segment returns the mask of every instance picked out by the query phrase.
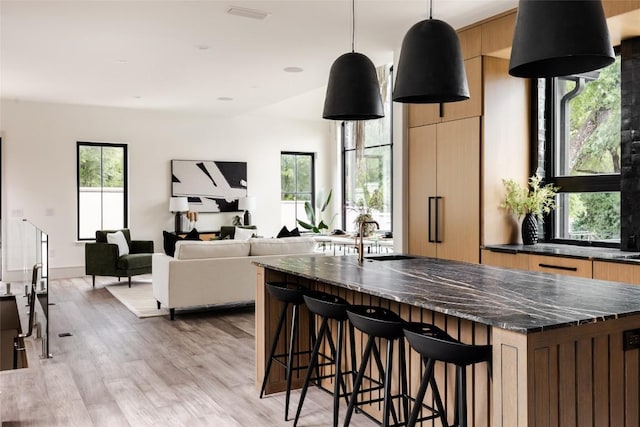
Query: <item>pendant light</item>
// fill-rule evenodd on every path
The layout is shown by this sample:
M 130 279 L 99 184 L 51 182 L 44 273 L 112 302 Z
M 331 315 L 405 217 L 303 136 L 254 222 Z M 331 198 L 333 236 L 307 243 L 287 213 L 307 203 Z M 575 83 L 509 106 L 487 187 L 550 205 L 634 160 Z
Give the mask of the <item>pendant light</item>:
M 443 21 L 432 18 L 432 0 L 431 0 L 429 19 L 419 22 L 409 29 L 403 40 L 397 68 L 397 74 L 393 96 L 394 101 L 405 103 L 436 103 L 461 101 L 469 98 L 469 90 L 459 40 L 455 31 L 450 25 Z
M 354 51 L 355 27 L 355 0 L 352 0 L 352 51 L 342 55 L 335 60 L 331 67 L 324 105 L 323 118 L 335 120 L 345 120 L 350 121 L 376 119 L 384 117 L 384 112 L 380 92 L 380 88 L 374 64 L 368 57 Z
M 518 8 L 509 69 L 509 74 L 518 77 L 537 78 L 563 76 L 597 70 L 612 63 L 615 59 L 604 13 L 600 0 L 549 1 L 545 0 L 519 0 Z

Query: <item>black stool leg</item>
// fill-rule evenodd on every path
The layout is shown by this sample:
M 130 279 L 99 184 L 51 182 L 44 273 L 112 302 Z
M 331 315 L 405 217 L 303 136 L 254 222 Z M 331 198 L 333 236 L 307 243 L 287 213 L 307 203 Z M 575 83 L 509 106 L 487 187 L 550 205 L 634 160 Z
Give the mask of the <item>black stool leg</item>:
M 387 344 L 387 357 L 386 370 L 384 378 L 384 389 L 383 410 L 383 414 L 382 427 L 388 427 L 389 423 L 390 401 L 393 359 L 393 349 L 394 341 L 389 340 Z M 394 409 L 394 423 L 398 424 L 397 416 Z
M 341 385 L 345 394 L 346 392 L 346 387 L 343 380 L 342 375 L 341 362 L 342 364 L 342 352 L 343 330 L 343 321 L 338 321 L 338 326 L 336 350 L 334 357 L 335 365 L 334 391 L 333 402 L 333 426 L 338 427 L 339 404 L 340 386 Z
M 426 365 L 420 385 L 415 400 L 414 406 L 411 415 L 407 424 L 407 427 L 414 427 L 416 423 L 421 410 L 421 408 L 426 391 L 427 388 L 431 381 L 433 373 L 433 367 L 434 363 L 432 359 L 428 359 Z M 447 427 L 445 422 L 444 427 Z
M 361 363 L 353 388 L 349 401 L 349 403 L 345 417 L 344 427 L 348 427 L 356 404 L 356 397 L 359 391 L 361 385 L 371 352 L 374 341 L 374 336 L 369 336 L 363 355 Z
M 467 419 L 466 396 L 466 372 L 464 366 L 457 366 L 456 371 L 456 385 L 455 420 L 454 422 L 456 426 L 461 427 L 467 427 Z
M 288 359 L 286 370 L 286 381 L 285 412 L 285 421 L 288 421 L 288 412 L 290 400 L 290 396 L 292 375 L 292 368 L 294 352 L 294 345 L 296 341 L 297 326 L 299 311 L 298 305 L 294 304 L 293 307 L 293 312 L 291 324 L 291 330 Z
M 351 361 L 350 367 L 352 375 L 352 384 L 355 384 L 357 373 L 357 363 L 356 354 L 354 326 L 349 322 L 349 337 L 350 341 Z M 345 396 L 346 401 L 348 406 L 349 401 L 347 396 Z M 355 401 L 357 404 L 357 397 L 352 397 L 352 399 L 356 399 Z
M 262 398 L 265 390 L 269 375 L 273 360 L 273 357 L 275 353 L 279 339 L 282 327 L 283 327 L 286 315 L 287 305 L 285 302 L 283 305 L 280 316 L 278 322 L 275 335 L 273 339 L 269 355 L 267 359 L 267 363 L 264 376 L 260 394 L 260 398 Z
M 403 408 L 403 419 L 406 423 L 409 417 L 409 410 L 408 393 L 409 395 L 407 380 L 405 360 L 406 362 L 406 356 L 404 339 L 400 338 L 399 342 L 400 350 L 400 359 L 399 357 L 400 365 L 401 393 L 401 397 Z
M 297 410 L 293 426 L 296 427 L 298 422 L 298 421 L 309 384 L 312 374 L 313 369 L 316 365 L 317 360 L 320 346 L 327 327 L 327 318 L 323 318 L 322 321 L 317 339 L 315 343 L 303 385 Z

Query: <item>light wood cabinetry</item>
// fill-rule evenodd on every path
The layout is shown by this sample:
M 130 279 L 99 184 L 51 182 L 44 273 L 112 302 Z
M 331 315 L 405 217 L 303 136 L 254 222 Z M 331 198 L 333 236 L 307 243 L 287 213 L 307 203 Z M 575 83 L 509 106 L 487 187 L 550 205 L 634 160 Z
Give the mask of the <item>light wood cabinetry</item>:
M 479 55 L 475 57 L 464 61 L 470 95 L 469 100 L 457 102 L 438 104 L 408 104 L 408 127 L 414 127 L 456 120 L 464 118 L 473 117 L 482 115 L 483 100 L 482 89 L 482 59 Z
M 632 284 L 640 284 L 640 264 L 627 264 L 593 260 L 593 278 L 597 279 L 621 282 Z
M 414 128 L 409 130 L 409 253 L 455 260 L 479 263 L 479 168 L 480 128 L 479 117 Z
M 592 261 L 589 259 L 570 258 L 557 256 L 535 255 L 529 255 L 529 270 L 543 272 L 588 278 L 592 278 Z
M 433 257 L 437 256 L 435 243 L 429 242 L 429 207 L 430 197 L 436 194 L 436 169 L 434 164 L 436 157 L 436 125 L 409 128 L 409 184 L 408 188 L 409 204 L 409 222 L 410 226 L 409 247 L 410 253 Z
M 490 250 L 484 249 L 481 252 L 481 264 L 499 267 L 517 269 L 525 271 L 529 269 L 529 258 L 528 254 L 518 253 L 498 252 Z

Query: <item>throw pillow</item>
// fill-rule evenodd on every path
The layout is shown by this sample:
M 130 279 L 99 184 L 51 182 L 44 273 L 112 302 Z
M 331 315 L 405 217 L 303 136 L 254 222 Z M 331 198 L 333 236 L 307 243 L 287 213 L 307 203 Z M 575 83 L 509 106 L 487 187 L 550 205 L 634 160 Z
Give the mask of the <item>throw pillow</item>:
M 301 236 L 298 228 L 297 227 L 291 230 L 290 229 L 289 236 L 292 237 L 299 237 Z
M 114 233 L 107 233 L 107 243 L 114 244 L 118 245 L 119 256 L 129 255 L 129 248 L 126 239 L 124 235 L 121 231 L 118 231 Z
M 238 227 L 236 227 L 234 234 L 234 240 L 247 240 L 253 236 L 255 230 L 251 229 L 247 229 Z
M 277 238 L 281 238 L 288 237 L 290 236 L 290 232 L 286 226 L 283 226 L 281 230 L 279 232 L 277 236 Z
M 175 247 L 177 242 L 183 240 L 200 240 L 199 236 L 199 232 L 194 228 L 183 238 L 173 233 L 171 233 L 163 230 L 164 250 L 166 254 L 173 257 L 175 253 Z

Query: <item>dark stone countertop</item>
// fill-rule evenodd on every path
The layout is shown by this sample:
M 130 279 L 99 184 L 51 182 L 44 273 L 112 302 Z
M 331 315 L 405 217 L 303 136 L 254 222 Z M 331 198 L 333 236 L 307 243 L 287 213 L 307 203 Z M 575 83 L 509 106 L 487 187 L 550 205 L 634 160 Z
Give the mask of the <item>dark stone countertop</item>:
M 558 256 L 573 258 L 607 261 L 634 264 L 640 264 L 640 253 L 636 252 L 625 252 L 618 249 L 610 248 L 586 246 L 581 246 L 562 244 L 541 243 L 534 245 L 509 244 L 495 245 L 487 245 L 483 248 L 496 252 L 517 253 Z
M 550 329 L 596 322 L 640 313 L 640 286 L 560 275 L 516 270 L 430 258 L 419 258 L 385 261 L 367 260 L 361 267 L 357 261 L 357 256 L 346 256 L 294 257 L 266 259 L 254 262 L 259 266 L 315 280 L 356 291 L 423 308 L 492 326 L 526 334 Z

